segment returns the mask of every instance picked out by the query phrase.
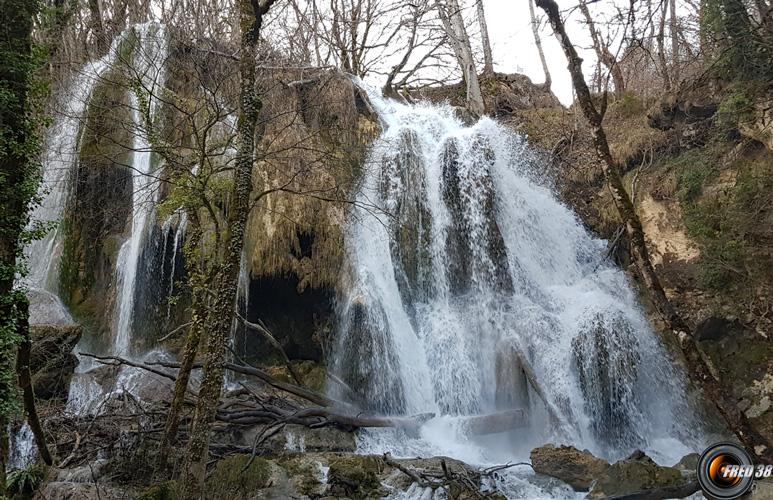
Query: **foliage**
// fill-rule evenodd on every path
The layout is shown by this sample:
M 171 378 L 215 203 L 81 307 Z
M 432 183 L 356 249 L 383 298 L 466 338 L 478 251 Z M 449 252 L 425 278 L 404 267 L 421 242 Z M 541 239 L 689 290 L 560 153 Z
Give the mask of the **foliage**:
M 754 106 L 753 100 L 750 96 L 750 89 L 745 85 L 738 83 L 728 95 L 719 105 L 715 115 L 713 124 L 718 134 L 724 137 L 730 138 L 737 134 L 739 123 L 748 117 Z
M 0 114 L 3 124 L 0 128 L 0 425 L 18 410 L 13 369 L 16 346 L 19 341 L 20 305 L 27 300 L 24 291 L 13 287 L 15 277 L 24 274 L 25 269 L 21 262 L 23 244 L 40 235 L 44 228 L 38 224 L 29 227 L 29 207 L 40 200 L 36 195 L 41 170 L 37 161 L 39 149 L 38 129 L 44 124 L 39 108 L 47 89 L 43 81 L 34 76 L 46 54 L 32 44 L 30 36 L 32 20 L 37 11 L 38 3 L 30 0 L 17 0 L 3 5 L 2 22 L 5 27 L 0 37 L 0 67 L 4 76 L 0 81 Z
M 670 163 L 677 171 L 677 193 L 682 204 L 684 223 L 690 235 L 696 240 L 701 250 L 699 263 L 700 278 L 705 286 L 728 293 L 739 292 L 769 283 L 772 278 L 771 274 L 770 257 L 765 250 L 770 245 L 769 234 L 771 223 L 769 215 L 773 202 L 773 172 L 769 167 L 770 153 L 762 152 L 726 165 L 721 164 L 721 145 L 710 145 L 704 148 L 688 151 Z
M 7 481 L 7 492 L 13 495 L 28 496 L 35 492 L 43 481 L 45 476 L 45 470 L 40 466 L 35 463 L 25 468 L 12 471 L 8 476 Z
M 760 24 L 750 14 L 743 0 L 706 0 L 704 4 L 704 12 L 701 29 L 710 37 L 714 45 L 714 62 L 713 69 L 718 76 L 729 81 L 759 81 L 768 82 L 773 81 L 773 34 L 765 21 Z

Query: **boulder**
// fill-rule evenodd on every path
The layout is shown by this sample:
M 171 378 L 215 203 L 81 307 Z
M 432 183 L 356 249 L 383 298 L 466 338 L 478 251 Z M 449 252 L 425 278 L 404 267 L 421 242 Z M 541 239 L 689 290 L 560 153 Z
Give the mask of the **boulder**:
M 681 458 L 673 467 L 681 471 L 695 474 L 697 470 L 697 466 L 699 461 L 700 455 L 697 453 L 691 453 Z
M 329 463 L 328 478 L 328 495 L 340 497 L 359 498 L 379 498 L 385 495 L 379 477 L 383 464 L 379 457 L 363 455 L 343 455 L 331 459 Z
M 81 326 L 76 324 L 63 325 L 43 324 L 30 325 L 30 333 L 32 344 L 30 363 L 33 385 L 36 397 L 40 399 L 66 398 L 71 378 L 75 368 L 78 364 L 78 359 L 72 352 L 75 346 L 80 339 L 82 332 Z
M 586 451 L 581 451 L 571 446 L 558 446 L 550 444 L 532 450 L 530 456 L 533 468 L 535 472 L 557 478 L 565 482 L 578 491 L 588 491 L 595 478 L 599 476 L 610 467 L 610 464 Z
M 674 492 L 673 496 L 663 496 L 663 498 L 682 497 L 697 491 L 697 485 L 694 474 L 690 474 L 673 467 L 658 466 L 650 457 L 638 450 L 630 457 L 615 463 L 598 475 L 587 498 L 593 500 L 628 495 L 639 492 L 657 490 Z

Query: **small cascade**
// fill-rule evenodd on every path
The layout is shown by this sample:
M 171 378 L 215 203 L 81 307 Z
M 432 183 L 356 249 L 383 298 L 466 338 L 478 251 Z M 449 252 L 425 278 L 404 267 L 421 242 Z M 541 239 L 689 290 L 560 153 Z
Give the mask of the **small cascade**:
M 539 167 L 522 138 L 485 117 L 473 126 L 463 125 L 450 106 L 399 103 L 369 94 L 385 126 L 368 159 L 360 202 L 347 227 L 347 265 L 340 280 L 346 293 L 339 301 L 337 343 L 331 369 L 363 398 L 371 411 L 399 416 L 431 412 L 437 416 L 423 426 L 418 437 L 391 430 L 366 431 L 359 436 L 362 452 L 449 456 L 481 464 L 523 459 L 532 446 L 559 439 L 613 459 L 639 448 L 666 461 L 676 459 L 702 439 L 679 374 L 646 321 L 622 270 L 602 261 L 606 243 L 593 237 L 538 179 Z M 474 437 L 465 434 L 465 417 L 522 407 L 530 417 L 530 427 L 492 436 Z M 381 214 L 369 208 L 375 203 Z
M 43 149 L 42 164 L 42 178 L 39 192 L 42 196 L 42 202 L 35 207 L 31 214 L 31 220 L 37 223 L 54 226 L 44 237 L 31 243 L 25 249 L 29 272 L 24 281 L 29 288 L 43 294 L 47 291 L 56 296 L 59 285 L 59 264 L 62 252 L 63 234 L 60 224 L 70 192 L 73 174 L 77 166 L 81 132 L 88 105 L 95 86 L 116 61 L 120 39 L 116 39 L 108 53 L 97 61 L 87 63 L 81 71 L 73 80 L 64 94 L 58 98 L 58 118 L 46 137 Z M 34 316 L 37 303 L 33 300 L 31 305 Z
M 166 220 L 162 226 L 162 241 L 164 246 L 162 256 L 162 274 L 169 277 L 168 284 L 166 288 L 166 296 L 170 298 L 175 296 L 177 282 L 181 275 L 182 268 L 179 265 L 182 255 L 181 253 L 187 229 L 188 219 L 187 214 L 182 209 L 178 209 Z M 167 300 L 165 322 L 167 326 L 171 326 L 172 302 Z
M 22 469 L 28 466 L 34 462 L 37 455 L 37 451 L 32 430 L 26 422 L 13 432 L 9 426 L 9 453 L 7 467 L 9 470 Z
M 133 188 L 132 197 L 131 234 L 120 248 L 116 267 L 118 290 L 114 315 L 115 325 L 115 339 L 113 349 L 117 355 L 130 355 L 132 336 L 132 325 L 135 303 L 135 295 L 140 267 L 140 259 L 155 212 L 155 206 L 158 199 L 161 167 L 154 156 L 147 136 L 145 120 L 155 121 L 159 105 L 159 95 L 164 77 L 164 62 L 167 56 L 167 45 L 165 31 L 158 25 L 148 23 L 135 27 L 140 49 L 135 51 L 134 67 L 142 84 L 142 92 L 147 95 L 139 95 L 135 92 L 131 93 L 132 118 L 135 126 L 133 133 L 133 151 L 131 163 Z M 147 117 L 143 116 L 145 106 L 149 107 Z M 147 98 L 147 105 L 141 102 Z

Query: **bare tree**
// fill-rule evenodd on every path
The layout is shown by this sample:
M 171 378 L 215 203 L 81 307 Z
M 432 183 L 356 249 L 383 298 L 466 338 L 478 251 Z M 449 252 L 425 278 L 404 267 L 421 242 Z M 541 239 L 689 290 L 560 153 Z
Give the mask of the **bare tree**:
M 462 71 L 464 82 L 466 86 L 466 107 L 473 116 L 482 116 L 485 111 L 484 103 L 481 91 L 470 42 L 465 25 L 460 6 L 457 0 L 436 0 L 436 5 L 443 25 L 453 49 L 459 66 Z
M 256 91 L 256 65 L 257 47 L 264 17 L 276 0 L 242 0 L 239 6 L 241 33 L 239 69 L 240 73 L 240 104 L 237 125 L 238 147 L 228 220 L 228 228 L 223 245 L 226 250 L 223 264 L 214 279 L 215 297 L 207 321 L 209 333 L 206 348 L 206 358 L 201 386 L 187 449 L 183 483 L 184 487 L 183 498 L 195 500 L 200 497 L 205 477 L 211 425 L 215 418 L 224 378 L 227 348 L 229 340 L 238 285 L 238 276 L 246 226 L 250 208 L 250 197 L 253 189 L 252 172 L 255 156 L 256 136 L 258 132 L 258 120 L 262 102 Z
M 544 86 L 549 90 L 552 84 L 552 80 L 545 56 L 539 31 L 539 23 L 535 15 L 534 0 L 528 0 L 532 31 L 534 36 L 535 44 L 537 48 L 543 70 L 545 77 Z
M 579 7 L 584 17 L 591 35 L 593 46 L 598 58 L 606 67 L 611 74 L 616 93 L 625 91 L 625 81 L 616 56 L 610 49 L 609 45 L 598 30 L 585 0 L 580 0 Z
M 493 58 L 488 29 L 485 17 L 485 13 L 482 0 L 476 0 L 476 10 L 478 23 L 480 28 L 484 57 L 484 74 L 489 75 L 494 73 Z

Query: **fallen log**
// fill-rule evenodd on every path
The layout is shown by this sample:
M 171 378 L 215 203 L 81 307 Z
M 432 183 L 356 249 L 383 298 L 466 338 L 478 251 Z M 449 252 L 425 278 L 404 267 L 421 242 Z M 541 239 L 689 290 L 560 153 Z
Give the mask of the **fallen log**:
M 570 423 L 562 417 L 561 413 L 554 403 L 549 399 L 544 389 L 538 379 L 531 365 L 520 352 L 516 350 L 516 356 L 523 372 L 531 386 L 542 401 L 554 426 L 565 437 L 570 435 L 569 431 L 572 427 Z
M 322 407 L 301 409 L 294 412 L 285 411 L 265 405 L 260 409 L 241 410 L 228 412 L 220 411 L 217 415 L 217 420 L 229 423 L 248 425 L 278 423 L 298 424 L 313 428 L 329 426 L 334 426 L 346 429 L 371 428 L 395 428 L 411 430 L 417 429 L 429 419 L 434 418 L 434 414 L 429 413 L 406 417 L 388 417 L 346 414 Z

